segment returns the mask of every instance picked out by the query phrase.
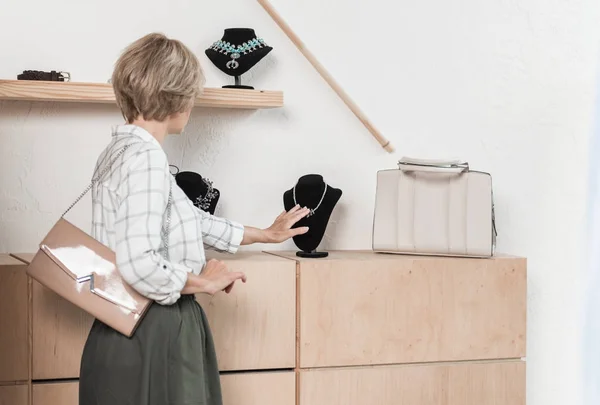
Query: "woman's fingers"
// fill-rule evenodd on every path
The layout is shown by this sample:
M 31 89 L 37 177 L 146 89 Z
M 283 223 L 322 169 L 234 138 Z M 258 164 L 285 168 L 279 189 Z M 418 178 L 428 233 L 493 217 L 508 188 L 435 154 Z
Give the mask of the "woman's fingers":
M 296 206 L 287 212 L 284 216 L 284 218 L 288 219 L 294 217 L 298 215 L 305 215 L 311 210 L 307 209 L 309 208 Z
M 288 211 L 285 211 L 276 218 L 275 222 L 284 222 L 285 226 L 289 228 L 301 219 L 310 213 L 310 209 L 297 205 L 293 207 Z
M 245 273 L 241 272 L 230 272 L 229 274 L 228 272 L 229 278 L 232 282 L 233 282 L 237 280 L 240 280 L 245 283 L 247 279 Z
M 309 214 L 310 210 L 308 208 L 304 208 L 300 210 L 291 215 L 287 218 L 286 218 L 288 223 L 288 227 L 290 227 Z
M 309 227 L 304 226 L 306 227 L 301 227 L 289 229 L 282 231 L 277 232 L 275 235 L 275 241 L 278 242 L 283 242 L 295 236 L 304 234 L 309 231 Z
M 298 205 L 296 205 L 288 211 L 287 210 L 287 214 L 292 214 L 296 212 L 301 209 L 300 205 L 296 204 Z
M 244 273 L 240 272 L 231 272 L 233 273 L 228 273 L 228 277 L 227 277 L 229 284 L 222 290 L 227 294 L 231 292 L 235 283 L 235 281 L 240 280 L 245 283 L 246 281 L 246 276 Z
M 304 234 L 309 231 L 309 227 L 297 227 L 299 228 L 294 228 L 290 230 L 291 234 L 290 238 L 291 237 Z

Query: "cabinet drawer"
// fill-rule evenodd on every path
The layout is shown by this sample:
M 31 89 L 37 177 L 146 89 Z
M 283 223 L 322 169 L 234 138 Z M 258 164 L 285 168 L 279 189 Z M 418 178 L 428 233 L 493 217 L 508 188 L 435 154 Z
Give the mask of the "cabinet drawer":
M 489 259 L 445 258 L 376 254 L 369 252 L 330 252 L 330 257 L 323 259 L 299 259 L 300 271 L 300 367 L 309 367 L 405 363 L 443 361 L 519 358 L 525 356 L 526 316 L 526 260 L 521 258 L 501 257 Z
M 61 383 L 43 383 L 33 384 L 32 391 L 32 405 L 79 405 L 78 390 L 78 382 L 63 382 Z
M 408 404 L 417 405 L 525 405 L 525 363 L 518 361 L 472 364 L 467 363 L 438 365 L 421 365 L 379 366 L 363 368 L 325 369 L 300 371 L 300 405 L 363 405 L 367 404 L 388 405 Z
M 0 386 L 0 405 L 29 405 L 28 397 L 29 395 L 29 385 L 7 385 L 5 386 Z
M 295 377 L 294 372 L 261 372 L 259 373 L 245 373 L 226 375 L 221 376 L 223 399 L 223 405 L 295 405 Z M 33 385 L 33 400 L 32 405 L 78 405 L 78 382 L 69 382 L 67 383 L 42 383 Z M 2 387 L 0 387 L 0 405 L 22 405 L 18 403 L 2 403 Z
M 223 395 L 223 405 L 295 405 L 296 398 L 295 379 L 295 374 L 292 370 L 288 372 L 274 372 L 242 373 L 230 374 L 221 376 L 221 380 Z
M 295 262 L 264 253 L 256 252 L 241 252 L 235 255 L 225 255 L 212 253 L 209 257 L 224 260 L 231 271 L 244 271 L 247 276 L 247 284 L 237 283 L 230 294 L 220 293 L 211 298 L 201 294 L 197 295 L 197 299 L 206 312 L 215 342 L 220 370 L 245 370 L 293 368 L 295 364 L 296 300 L 296 267 Z
M 29 368 L 28 309 L 29 305 L 28 294 L 28 278 L 26 274 L 26 264 L 8 255 L 0 255 L 0 365 L 0 382 L 25 381 L 29 379 Z

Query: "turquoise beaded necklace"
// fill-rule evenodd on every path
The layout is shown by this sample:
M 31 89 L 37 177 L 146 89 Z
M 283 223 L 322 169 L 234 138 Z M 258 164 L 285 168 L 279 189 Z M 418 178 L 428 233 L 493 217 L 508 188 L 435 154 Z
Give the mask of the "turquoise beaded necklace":
M 267 45 L 262 38 L 254 38 L 249 41 L 237 46 L 221 40 L 214 42 L 210 49 L 226 55 L 230 55 L 231 60 L 227 62 L 226 67 L 229 69 L 236 69 L 240 66 L 236 59 L 242 56 L 250 53 Z

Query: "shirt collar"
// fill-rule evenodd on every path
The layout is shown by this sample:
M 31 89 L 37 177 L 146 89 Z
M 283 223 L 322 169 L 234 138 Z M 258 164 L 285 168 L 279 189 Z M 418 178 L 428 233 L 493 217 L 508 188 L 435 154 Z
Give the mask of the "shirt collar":
M 114 137 L 119 136 L 123 136 L 132 135 L 137 137 L 141 139 L 146 142 L 150 142 L 160 147 L 161 147 L 160 143 L 156 139 L 155 137 L 151 135 L 148 131 L 138 126 L 131 124 L 125 124 L 113 126 L 112 130 L 112 134 Z

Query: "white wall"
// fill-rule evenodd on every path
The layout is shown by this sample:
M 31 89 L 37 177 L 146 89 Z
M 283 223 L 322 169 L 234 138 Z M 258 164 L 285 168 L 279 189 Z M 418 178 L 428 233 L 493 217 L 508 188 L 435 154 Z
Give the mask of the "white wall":
M 251 26 L 276 50 L 245 78 L 258 88 L 285 90 L 286 107 L 282 109 L 251 112 L 196 110 L 185 135 L 168 140 L 166 148 L 172 163 L 212 178 L 223 194 L 219 213 L 249 224 L 264 226 L 282 209 L 282 194 L 302 174 L 316 172 L 344 193 L 330 224 L 323 248 L 369 248 L 376 170 L 392 167 L 400 156 L 465 158 L 476 168 L 493 173 L 497 208 L 500 251 L 529 257 L 528 405 L 573 405 L 580 399 L 579 374 L 580 286 L 581 229 L 585 219 L 587 139 L 592 123 L 600 2 L 589 0 L 478 0 L 363 1 L 272 0 L 278 10 L 397 148 L 396 155 L 386 154 L 352 115 L 254 0 L 201 1 L 181 0 L 28 1 L 2 0 L 0 7 L 0 78 L 11 78 L 24 69 L 69 70 L 76 81 L 104 82 L 110 77 L 112 64 L 125 44 L 154 29 L 183 40 L 201 56 L 211 86 L 219 86 L 229 80 L 208 62 L 202 51 L 221 35 L 224 27 Z M 0 251 L 32 251 L 60 213 L 87 184 L 98 153 L 109 140 L 111 125 L 121 121 L 115 106 L 0 102 Z M 88 220 L 87 206 L 82 206 L 71 219 L 82 225 Z M 290 242 L 277 248 L 294 248 Z

